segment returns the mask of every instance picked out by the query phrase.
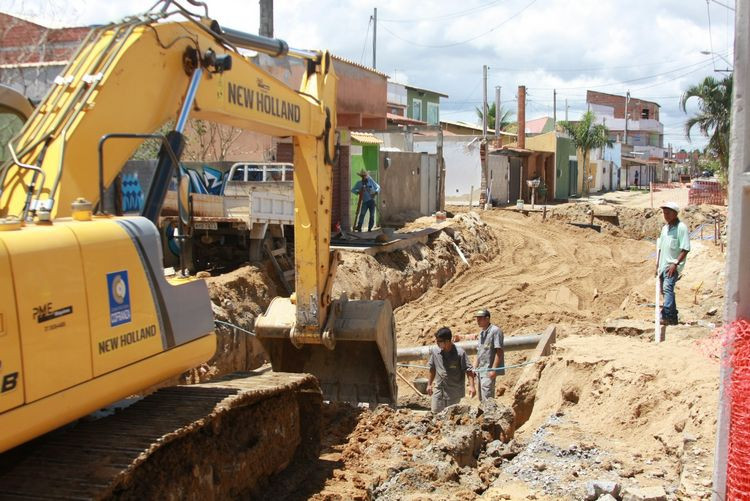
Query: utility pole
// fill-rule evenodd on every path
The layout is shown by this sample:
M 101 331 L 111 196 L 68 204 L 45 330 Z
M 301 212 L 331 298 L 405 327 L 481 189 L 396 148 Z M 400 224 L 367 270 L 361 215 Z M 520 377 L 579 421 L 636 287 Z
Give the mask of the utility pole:
M 487 65 L 483 65 L 483 114 L 482 112 L 483 120 L 482 124 L 483 128 L 483 140 L 486 141 L 488 125 L 488 119 L 487 114 L 488 110 L 487 93 L 487 72 L 488 68 Z
M 373 21 L 373 61 L 372 65 L 373 69 L 376 69 L 376 53 L 377 31 L 377 8 L 374 8 Z
M 526 105 L 526 87 L 522 85 L 518 87 L 518 127 L 517 146 L 522 149 L 525 149 L 525 145 Z
M 565 121 L 568 121 L 568 109 L 569 109 L 567 97 L 565 100 Z
M 487 65 L 483 65 L 483 103 L 482 124 L 483 132 L 482 141 L 480 145 L 481 178 L 480 183 L 480 189 L 479 202 L 480 208 L 483 208 L 489 199 L 487 191 L 488 183 L 488 161 L 487 157 L 488 149 L 487 139 L 488 121 L 487 72 L 488 68 Z
M 495 131 L 495 137 L 499 138 L 500 134 L 501 122 L 501 114 L 500 110 L 501 104 L 501 86 L 495 86 L 495 105 L 496 109 L 495 118 L 495 123 L 494 127 Z
M 553 89 L 553 130 L 556 130 L 556 114 L 557 110 L 556 105 L 556 89 Z
M 260 20 L 259 35 L 266 37 L 273 38 L 273 0 L 259 0 L 260 8 Z
M 630 96 L 629 89 L 626 93 L 625 108 L 624 119 L 625 117 L 624 134 L 624 144 L 627 145 L 628 143 L 628 119 L 629 111 L 628 113 Z

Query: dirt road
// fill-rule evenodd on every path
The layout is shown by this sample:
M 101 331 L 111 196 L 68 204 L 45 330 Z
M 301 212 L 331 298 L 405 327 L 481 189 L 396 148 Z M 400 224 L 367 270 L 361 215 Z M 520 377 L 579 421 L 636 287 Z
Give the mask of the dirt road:
M 601 321 L 617 309 L 634 287 L 643 282 L 654 247 L 649 243 L 627 239 L 615 239 L 610 236 L 556 222 L 540 222 L 539 217 L 499 210 L 482 213 L 482 217 L 496 232 L 499 253 L 489 262 L 477 264 L 441 288 L 431 290 L 418 299 L 396 310 L 400 345 L 431 343 L 433 332 L 445 324 L 457 333 L 473 333 L 476 329 L 472 313 L 480 308 L 489 308 L 506 334 L 542 332 L 547 325 L 555 323 L 564 334 L 588 331 L 601 326 Z
M 488 307 L 507 335 L 541 332 L 549 324 L 557 324 L 560 338 L 555 352 L 537 367 L 538 384 L 533 412 L 528 422 L 504 445 L 486 434 L 466 439 L 466 426 L 481 429 L 482 412 L 472 411 L 479 402 L 465 399 L 466 406 L 450 417 L 430 415 L 426 402 L 404 384 L 399 385 L 400 403 L 410 406 L 397 412 L 338 409 L 330 413 L 326 446 L 317 465 L 305 465 L 310 480 L 305 489 L 282 497 L 325 499 L 425 499 L 429 498 L 582 499 L 588 480 L 612 480 L 623 488 L 652 487 L 664 490 L 668 497 L 701 498 L 709 493 L 719 365 L 697 341 L 708 338 L 712 322 L 721 317 L 723 255 L 713 243 L 694 241 L 686 272 L 676 291 L 681 317 L 689 323 L 667 331 L 667 342 L 656 347 L 652 342 L 654 243 L 571 226 L 560 218 L 541 222 L 541 215 L 493 209 L 480 215 L 494 233 L 497 253 L 484 259 L 474 254 L 469 265 L 441 287 L 434 287 L 396 310 L 399 346 L 431 344 L 434 331 L 445 324 L 459 334 L 476 331 L 472 311 Z M 511 371 L 498 383 L 498 402 L 509 410 L 513 400 L 512 388 L 521 371 Z M 425 374 L 419 369 L 400 369 L 408 379 Z M 524 352 L 513 352 L 505 363 L 525 360 Z M 640 219 L 620 222 L 637 228 Z M 467 450 L 475 459 L 466 464 Z M 610 330 L 612 322 L 625 324 Z

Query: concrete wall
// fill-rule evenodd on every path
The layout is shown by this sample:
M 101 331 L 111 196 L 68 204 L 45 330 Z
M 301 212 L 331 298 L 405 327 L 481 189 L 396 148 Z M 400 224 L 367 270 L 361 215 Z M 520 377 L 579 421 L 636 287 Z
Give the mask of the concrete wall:
M 476 204 L 478 200 L 481 178 L 481 166 L 479 148 L 481 137 L 477 136 L 443 136 L 443 156 L 446 170 L 445 189 L 445 198 L 447 203 L 468 203 L 470 199 Z M 419 152 L 436 153 L 436 137 L 418 136 L 414 138 L 414 150 Z M 474 187 L 473 196 L 470 190 Z
M 379 164 L 381 193 L 379 197 L 379 205 L 381 220 L 384 224 L 403 221 L 421 216 L 420 207 L 422 164 L 422 158 L 427 154 L 408 152 L 380 152 Z M 389 165 L 386 167 L 386 158 L 390 159 Z
M 387 77 L 351 63 L 333 57 L 335 71 L 339 80 L 337 88 L 337 110 L 339 122 L 338 127 L 361 128 L 365 129 L 386 130 Z
M 405 152 L 413 151 L 413 142 L 412 140 L 413 134 L 409 132 L 376 132 L 372 134 L 383 142 L 381 149 L 387 149 Z

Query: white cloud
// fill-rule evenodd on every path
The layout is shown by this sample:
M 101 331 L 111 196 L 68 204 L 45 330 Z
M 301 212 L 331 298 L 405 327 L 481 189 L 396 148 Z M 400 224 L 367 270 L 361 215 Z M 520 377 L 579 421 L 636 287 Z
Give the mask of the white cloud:
M 632 96 L 661 103 L 661 118 L 665 126 L 665 141 L 678 146 L 689 145 L 680 135 L 686 115 L 677 108 L 678 96 L 689 86 L 710 75 L 715 76 L 713 64 L 723 70 L 725 62 L 698 53 L 710 49 L 730 59 L 733 40 L 733 13 L 714 3 L 709 3 L 712 35 L 709 39 L 706 0 L 495 0 L 442 0 L 422 1 L 380 0 L 376 2 L 322 0 L 310 1 L 277 1 L 274 7 L 275 35 L 297 48 L 326 48 L 343 57 L 369 65 L 372 61 L 372 25 L 370 21 L 374 6 L 378 6 L 377 69 L 407 82 L 446 93 L 451 97 L 443 102 L 441 113 L 446 118 L 476 122 L 475 108 L 482 99 L 482 64 L 490 66 L 488 87 L 491 100 L 496 85 L 502 86 L 503 103 L 514 108 L 517 85 L 527 85 L 530 99 L 527 118 L 552 114 L 552 88 L 558 88 L 558 118 L 564 117 L 564 99 L 568 99 L 570 119 L 576 118 L 585 108 L 585 88 L 623 95 L 629 89 Z M 110 22 L 143 11 L 156 0 L 0 0 L 0 10 L 59 24 L 74 25 Z M 226 26 L 256 34 L 259 24 L 258 1 L 240 2 L 233 0 L 208 0 L 210 15 Z M 706 143 L 695 136 L 694 146 Z

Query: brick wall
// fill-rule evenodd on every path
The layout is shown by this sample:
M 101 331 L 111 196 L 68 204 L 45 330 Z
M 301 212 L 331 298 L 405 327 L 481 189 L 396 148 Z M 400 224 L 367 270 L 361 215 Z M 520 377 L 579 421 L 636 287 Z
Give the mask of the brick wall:
M 0 12 L 0 64 L 30 63 L 60 61 L 68 61 L 75 53 L 83 40 L 90 31 L 90 27 L 80 27 L 52 29 Z
M 625 117 L 625 96 L 612 95 L 589 90 L 587 93 L 587 103 L 609 106 L 614 107 L 614 118 L 619 118 L 621 119 Z M 659 120 L 659 105 L 653 102 L 638 99 L 631 96 L 628 104 L 630 115 L 630 119 L 637 120 L 647 117 L 642 117 L 642 110 L 648 109 L 648 119 L 652 119 Z

